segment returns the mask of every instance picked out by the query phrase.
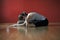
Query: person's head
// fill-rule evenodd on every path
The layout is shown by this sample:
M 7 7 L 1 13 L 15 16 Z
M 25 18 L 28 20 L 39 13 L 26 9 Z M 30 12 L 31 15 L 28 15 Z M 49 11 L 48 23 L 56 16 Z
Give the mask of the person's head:
M 24 10 L 22 13 L 21 12 L 19 16 L 18 17 L 20 21 L 20 19 L 23 20 L 26 18 L 27 14 Z
M 27 16 L 27 14 L 24 10 L 20 15 L 25 16 Z

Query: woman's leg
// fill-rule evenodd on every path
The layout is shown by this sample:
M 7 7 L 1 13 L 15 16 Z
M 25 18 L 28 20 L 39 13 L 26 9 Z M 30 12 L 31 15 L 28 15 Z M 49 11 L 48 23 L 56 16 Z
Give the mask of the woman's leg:
M 42 20 L 33 22 L 36 26 L 37 27 L 44 26 L 48 26 L 48 20 L 46 19 L 44 20 Z

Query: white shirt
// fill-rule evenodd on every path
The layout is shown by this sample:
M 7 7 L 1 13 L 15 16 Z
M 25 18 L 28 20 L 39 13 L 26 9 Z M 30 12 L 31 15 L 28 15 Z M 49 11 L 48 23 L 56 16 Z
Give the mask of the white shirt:
M 36 12 L 30 12 L 29 14 L 28 12 L 28 17 L 31 16 L 33 17 L 29 20 L 45 20 L 47 18 L 42 15 Z

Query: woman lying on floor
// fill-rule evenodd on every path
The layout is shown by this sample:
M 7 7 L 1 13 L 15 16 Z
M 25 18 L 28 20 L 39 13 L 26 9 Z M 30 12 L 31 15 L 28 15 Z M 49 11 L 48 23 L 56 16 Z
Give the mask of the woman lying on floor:
M 17 23 L 17 24 L 10 25 L 13 26 L 17 27 L 23 25 L 24 25 L 28 27 L 30 23 L 31 24 L 34 24 L 36 28 L 37 27 L 44 26 L 48 26 L 48 22 L 47 18 L 40 14 L 36 12 L 31 12 L 27 14 L 25 13 L 27 12 L 22 12 L 18 17 L 19 19 Z

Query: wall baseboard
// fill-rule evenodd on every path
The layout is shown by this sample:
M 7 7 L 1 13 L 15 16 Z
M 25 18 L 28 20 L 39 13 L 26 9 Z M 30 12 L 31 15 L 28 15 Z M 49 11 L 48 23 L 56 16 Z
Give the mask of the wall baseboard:
M 51 25 L 60 25 L 60 21 L 59 23 L 57 22 L 52 22 L 48 24 Z
M 57 22 L 50 22 L 49 25 L 60 25 L 60 21 L 59 23 Z M 8 25 L 9 24 L 17 24 L 15 23 L 0 23 L 0 25 L 4 24 Z

